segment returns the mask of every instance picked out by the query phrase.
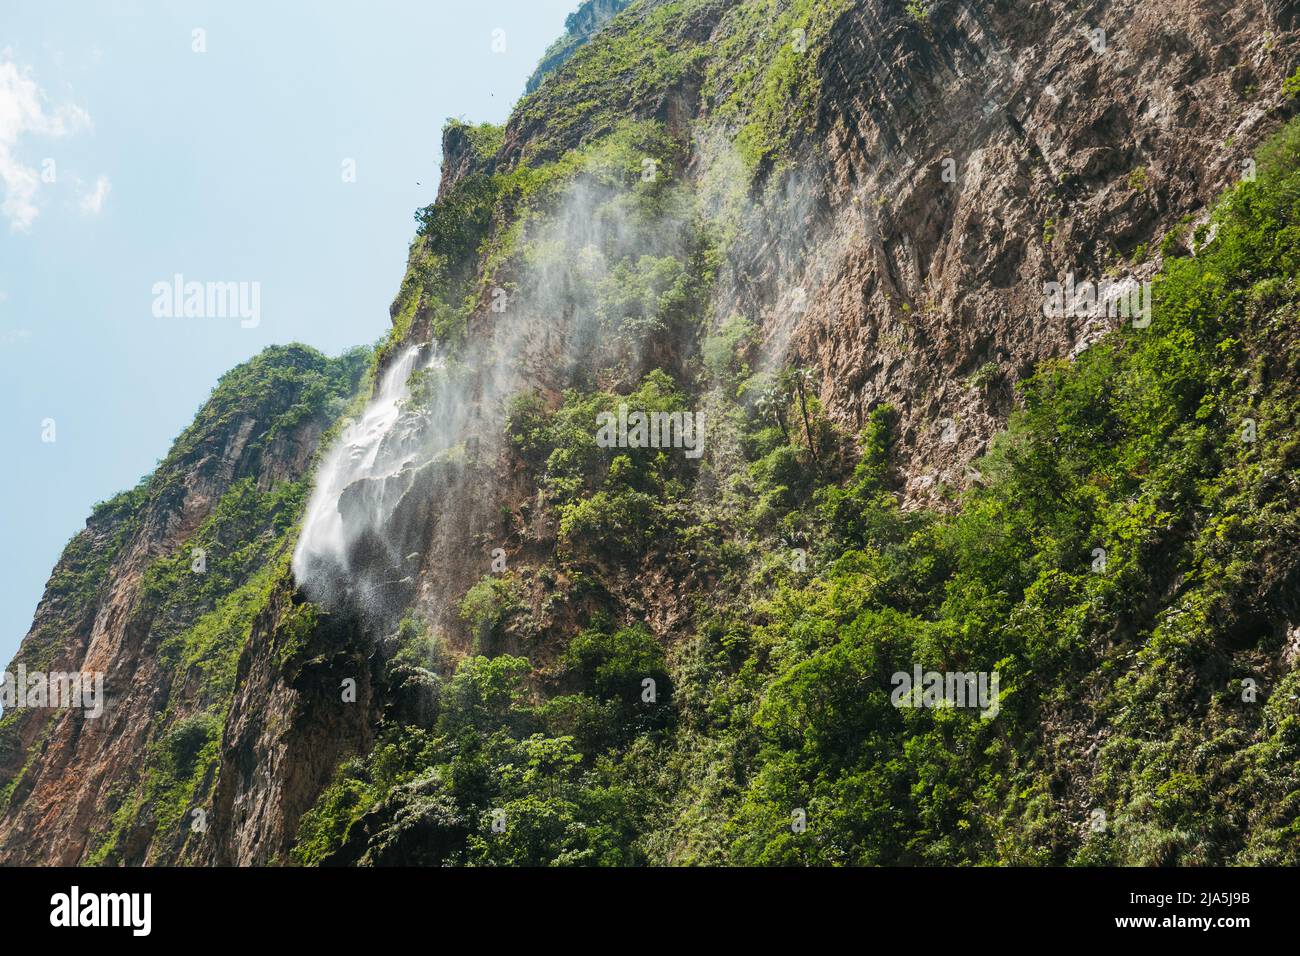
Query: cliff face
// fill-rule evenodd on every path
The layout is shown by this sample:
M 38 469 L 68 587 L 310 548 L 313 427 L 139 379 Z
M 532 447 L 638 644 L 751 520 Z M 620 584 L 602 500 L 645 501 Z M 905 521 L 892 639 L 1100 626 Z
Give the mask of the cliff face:
M 1114 323 L 1086 316 L 1045 317 L 1043 284 L 1073 274 L 1080 282 L 1152 277 L 1164 253 L 1187 253 L 1192 232 L 1219 191 L 1240 180 L 1260 136 L 1276 127 L 1281 85 L 1296 58 L 1296 6 L 1277 2 L 1251 12 L 1217 3 L 1107 3 L 1081 8 L 1010 3 L 936 4 L 920 24 L 888 4 L 860 4 L 836 22 L 818 66 L 823 88 L 816 130 L 827 157 L 817 182 L 836 256 L 814 287 L 793 344 L 821 369 L 820 393 L 837 414 L 858 423 L 875 403 L 890 402 L 903 411 L 900 430 L 906 496 L 934 502 L 940 488 L 966 486 L 965 466 L 982 451 L 1013 405 L 1013 386 L 1047 357 L 1074 355 Z
M 566 18 L 564 34 L 548 48 L 541 61 L 526 85 L 526 92 L 531 93 L 538 88 L 548 75 L 556 70 L 618 13 L 629 6 L 633 0 L 586 0 Z
M 281 411 L 212 432 L 223 482 L 182 494 L 169 474 L 100 509 L 60 563 L 22 654 L 99 662 L 114 675 L 177 660 L 116 708 L 113 742 L 24 715 L 4 720 L 2 858 L 111 862 L 328 863 L 1287 862 L 1300 782 L 1273 762 L 1295 752 L 1295 523 L 1296 348 L 1287 225 L 1294 142 L 1258 149 L 1295 111 L 1287 82 L 1300 60 L 1296 5 L 1171 2 L 907 4 L 873 0 L 592 0 L 576 12 L 504 128 L 448 124 L 438 198 L 421 222 L 364 409 L 319 459 L 298 529 L 281 528 L 292 507 L 260 509 L 267 536 L 222 588 L 147 602 L 149 562 L 190 545 L 244 478 L 261 491 L 302 480 L 322 419 L 296 418 L 293 443 L 244 463 L 242 451 Z M 918 668 L 1001 674 L 1008 701 L 992 721 L 888 706 L 890 675 Z M 622 406 L 696 421 L 702 438 L 660 448 L 600 446 L 595 422 Z M 1156 284 L 1154 312 L 1141 318 L 1081 305 L 1045 310 L 1045 283 Z M 202 616 L 224 600 L 240 607 L 224 637 L 214 641 Z M 176 809 L 206 811 L 204 830 L 181 830 Z M 99 768 L 86 782 L 65 779 L 75 755 Z M 1246 418 L 1263 440 L 1235 441 Z
M 774 346 L 818 370 L 817 391 L 835 419 L 860 428 L 869 409 L 886 401 L 901 410 L 898 449 L 906 499 L 933 505 L 968 482 L 967 464 L 981 453 L 1014 404 L 1013 387 L 1047 357 L 1072 355 L 1118 322 L 1085 315 L 1043 316 L 1043 283 L 1073 275 L 1080 281 L 1150 279 L 1166 252 L 1184 254 L 1213 197 L 1246 174 L 1252 150 L 1276 124 L 1297 46 L 1295 4 L 1268 3 L 1252 14 L 1219 4 L 1104 3 L 1080 10 L 1049 3 L 929 4 L 913 15 L 900 3 L 715 3 L 646 5 L 621 22 L 590 57 L 550 89 L 525 99 L 508 125 L 497 164 L 551 158 L 600 136 L 625 117 L 663 121 L 688 147 L 688 176 L 700 178 L 719 163 L 717 140 L 729 140 L 767 195 L 750 212 L 752 231 L 730 257 L 734 287 L 720 289 L 713 311 L 752 315 Z M 607 48 L 649 36 L 682 54 L 671 69 L 648 61 L 618 70 L 600 61 Z M 782 82 L 792 87 L 788 104 L 772 91 Z M 573 112 L 585 96 L 600 102 L 599 108 Z
M 1187 254 L 1215 196 L 1253 169 L 1252 152 L 1292 109 L 1281 87 L 1299 51 L 1294 4 L 1272 3 L 1249 16 L 1212 4 L 1105 3 L 1081 12 L 1050 3 L 930 4 L 697 1 L 637 4 L 520 103 L 505 128 L 472 144 L 464 126 L 447 127 L 443 179 L 393 311 L 396 328 L 385 362 L 431 340 L 458 340 L 476 408 L 449 423 L 437 415 L 436 454 L 472 433 L 482 472 L 459 480 L 492 490 L 462 495 L 471 512 L 497 493 L 510 507 L 535 490 L 511 486 L 509 462 L 490 462 L 510 396 L 533 389 L 553 398 L 568 387 L 600 384 L 622 389 L 656 365 L 689 376 L 704 339 L 736 315 L 753 325 L 751 361 L 757 370 L 798 365 L 829 420 L 853 433 L 879 405 L 894 409 L 891 474 L 906 504 L 944 508 L 979 475 L 971 466 L 1016 406 L 1015 387 L 1048 359 L 1074 356 L 1126 320 L 1083 308 L 1045 315 L 1045 282 L 1101 284 L 1151 280 L 1166 255 Z M 690 304 L 710 327 L 628 340 L 616 323 L 590 317 L 608 307 L 580 287 L 628 252 L 678 258 L 718 254 Z M 424 589 L 419 602 L 444 619 L 467 584 L 465 575 L 426 557 L 411 583 Z M 651 225 L 609 209 L 611 164 L 630 163 L 647 201 L 678 205 L 656 210 Z M 541 267 L 522 262 L 520 235 L 563 247 L 571 263 Z M 476 525 L 458 510 L 452 557 L 464 542 L 511 533 L 488 516 Z M 403 558 L 444 514 L 403 521 Z M 411 495 L 406 473 L 399 482 L 411 503 L 430 500 L 431 485 Z M 548 187 L 585 163 L 587 171 L 562 190 Z M 465 229 L 470 208 L 482 221 Z
M 7 863 L 48 864 L 172 862 L 183 858 L 195 830 L 190 810 L 206 805 L 202 795 L 212 786 L 212 763 L 246 630 L 245 619 L 288 546 L 303 497 L 303 481 L 322 433 L 355 390 L 366 365 L 364 352 L 331 362 L 307 348 L 274 348 L 228 374 L 156 471 L 135 489 L 100 505 L 61 557 L 10 672 L 21 662 L 30 671 L 102 673 L 106 700 L 102 716 L 91 718 L 79 711 L 20 707 L 7 710 L 0 728 L 0 773 L 6 781 L 0 859 Z

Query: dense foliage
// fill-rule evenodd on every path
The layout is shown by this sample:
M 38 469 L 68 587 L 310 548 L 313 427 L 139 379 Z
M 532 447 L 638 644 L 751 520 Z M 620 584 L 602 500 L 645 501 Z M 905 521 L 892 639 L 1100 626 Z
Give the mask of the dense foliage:
M 570 391 L 556 409 L 533 395 L 519 398 L 507 427 L 518 467 L 533 477 L 554 530 L 555 552 L 474 586 L 461 610 L 483 635 L 512 633 L 538 654 L 453 657 L 417 619 L 404 625 L 407 654 L 392 666 L 420 668 L 434 717 L 387 722 L 375 751 L 347 763 L 302 824 L 297 858 L 303 862 L 888 864 L 893 863 L 1300 863 L 1300 680 L 1288 642 L 1299 613 L 1300 414 L 1300 125 L 1291 125 L 1259 154 L 1259 175 L 1225 194 L 1194 258 L 1167 258 L 1157 280 L 1151 327 L 1121 329 L 1074 360 L 1049 363 L 1023 388 L 1023 408 L 977 467 L 981 478 L 952 515 L 902 511 L 889 481 L 891 410 L 879 407 L 855 442 L 829 426 L 795 370 L 751 372 L 751 324 L 735 316 L 677 369 L 652 372 L 625 393 Z M 589 423 L 619 401 L 649 407 L 710 406 L 722 432 L 698 466 L 655 449 L 599 449 Z M 893 707 L 890 675 L 914 668 L 998 672 L 1001 707 L 991 720 L 970 709 Z M 670 603 L 691 601 L 666 642 L 635 617 L 627 583 L 651 567 L 666 569 Z M 623 274 L 626 288 L 671 286 L 672 268 L 649 262 L 646 280 Z M 546 606 L 530 598 L 528 580 L 545 581 Z
M 301 428 L 309 427 L 313 436 L 326 430 L 354 398 L 371 358 L 362 348 L 332 360 L 303 346 L 271 347 L 225 375 L 157 471 L 133 491 L 99 507 L 90 521 L 91 528 L 130 507 L 130 532 L 135 534 L 154 508 L 171 506 L 189 482 L 220 479 L 208 472 L 242 426 L 253 425 L 243 452 L 244 465 L 224 488 L 209 514 L 175 551 L 157 555 L 144 570 L 130 613 L 132 628 L 147 636 L 148 650 L 159 658 L 166 676 L 151 741 L 137 776 L 122 776 L 106 798 L 113 815 L 107 831 L 94 835 L 89 863 L 121 863 L 142 844 L 162 859 L 173 859 L 194 835 L 191 814 L 204 808 L 215 779 L 223 723 L 235 689 L 236 666 L 255 619 L 267 605 L 276 587 L 288 579 L 288 564 L 308 489 L 306 479 L 274 481 L 258 475 L 259 463 L 280 442 L 302 442 Z M 106 567 L 118 556 L 115 551 L 102 559 Z M 60 586 L 57 573 L 50 590 Z
M 1187 219 L 1131 258 L 1161 252 L 1150 327 L 1122 327 L 1072 360 L 1045 362 L 1022 388 L 1018 411 L 976 468 L 973 485 L 947 513 L 902 508 L 893 467 L 894 410 L 878 405 L 855 436 L 830 423 L 797 356 L 774 368 L 757 337 L 764 316 L 709 312 L 752 189 L 814 125 L 820 50 L 847 0 L 667 0 L 633 5 L 597 43 L 550 51 L 570 60 L 522 101 L 512 127 L 449 125 L 469 145 L 463 171 L 423 210 L 386 342 L 332 362 L 299 347 L 271 351 L 228 375 L 152 479 L 100 507 L 55 571 L 45 632 L 26 645 L 35 656 L 94 612 L 105 579 L 153 505 L 171 501 L 245 417 L 257 419 L 244 471 L 180 548 L 148 563 L 131 614 L 169 675 L 142 770 L 107 795 L 115 817 L 93 841 L 92 863 L 128 862 L 143 832 L 184 860 L 186 814 L 210 798 L 238 660 L 255 621 L 293 588 L 288 565 L 308 481 L 255 479 L 257 459 L 304 423 L 336 420 L 365 378 L 411 341 L 435 339 L 446 363 L 411 375 L 406 411 L 431 412 L 445 395 L 471 392 L 470 323 L 550 263 L 591 262 L 566 272 L 562 302 L 528 287 L 537 309 L 580 315 L 570 389 L 516 395 L 505 420 L 502 467 L 519 496 L 503 504 L 502 524 L 515 532 L 509 564 L 456 591 L 450 633 L 409 612 L 392 633 L 366 635 L 378 724 L 373 745 L 343 763 L 298 825 L 292 859 L 302 864 L 553 865 L 702 864 L 1300 864 L 1300 440 L 1300 122 L 1288 126 L 1258 154 L 1258 176 L 1227 191 L 1206 225 Z M 710 436 L 700 459 L 673 448 L 602 447 L 594 423 L 622 407 L 667 415 L 703 412 Z M 895 706 L 892 675 L 918 670 L 999 675 L 995 710 Z M 737 147 L 692 181 L 686 167 L 712 146 L 624 104 L 668 102 L 680 88 L 702 92 L 705 128 Z M 320 623 L 314 604 L 285 601 L 271 630 L 282 670 L 304 656 Z M 999 372 L 992 364 L 966 380 L 976 390 Z M 192 572 L 196 548 L 210 558 L 204 574 Z M 905 7 L 922 30 L 926 6 Z

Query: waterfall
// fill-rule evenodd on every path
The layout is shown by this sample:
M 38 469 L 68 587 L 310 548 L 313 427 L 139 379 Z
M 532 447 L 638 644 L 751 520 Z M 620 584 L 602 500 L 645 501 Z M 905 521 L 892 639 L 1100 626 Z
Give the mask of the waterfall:
M 294 578 L 311 591 L 323 590 L 319 585 L 349 571 L 348 542 L 339 505 L 345 490 L 359 481 L 394 477 L 416 458 L 419 452 L 415 425 L 404 418 L 402 404 L 409 394 L 407 380 L 419 363 L 423 346 L 416 345 L 406 350 L 383 375 L 378 392 L 367 405 L 360 419 L 347 425 L 317 470 L 314 489 L 307 509 L 293 561 Z M 369 525 L 377 529 L 384 521 L 382 497 L 373 502 Z

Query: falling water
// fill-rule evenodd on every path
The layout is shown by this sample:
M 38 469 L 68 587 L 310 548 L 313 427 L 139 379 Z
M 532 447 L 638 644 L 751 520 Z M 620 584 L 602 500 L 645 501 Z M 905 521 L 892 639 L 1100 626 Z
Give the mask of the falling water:
M 407 380 L 419 362 L 423 348 L 417 345 L 408 349 L 383 375 L 378 393 L 369 402 L 361 418 L 347 426 L 319 468 L 293 561 L 294 578 L 311 591 L 321 591 L 323 583 L 349 573 L 348 544 L 339 503 L 346 489 L 358 481 L 391 478 L 403 470 L 418 455 L 418 442 L 411 441 L 413 429 L 404 419 L 403 401 L 409 396 Z M 373 503 L 372 526 L 379 527 L 382 517 L 382 499 Z
M 594 357 L 608 354 L 631 370 L 645 365 L 643 332 L 630 333 L 615 349 L 608 339 L 624 335 L 620 321 L 603 316 L 601 302 L 610 262 L 640 263 L 648 257 L 688 261 L 698 211 L 749 231 L 762 224 L 764 237 L 800 234 L 798 228 L 776 229 L 743 199 L 708 199 L 702 208 L 688 197 L 651 217 L 627 215 L 619 193 L 598 176 L 574 180 L 548 217 L 531 225 L 528 256 L 521 255 L 512 275 L 519 289 L 509 297 L 509 317 L 485 312 L 475 320 L 475 334 L 444 352 L 433 343 L 410 347 L 389 367 L 360 419 L 347 427 L 320 465 L 293 561 L 294 579 L 315 602 L 337 605 L 343 599 L 375 621 L 408 606 L 422 585 L 429 600 L 439 576 L 453 581 L 446 567 L 465 546 L 478 505 L 488 509 L 500 491 L 483 487 L 496 479 L 491 469 L 511 401 L 517 394 L 556 394 L 567 387 L 592 387 Z M 799 189 L 784 206 L 780 224 L 801 222 L 808 214 L 796 198 L 811 190 Z M 720 164 L 723 178 L 733 166 L 725 139 L 710 145 L 708 162 Z M 415 369 L 440 369 L 425 382 L 414 402 L 407 381 Z M 780 254 L 781 261 L 792 261 L 800 250 L 793 248 Z

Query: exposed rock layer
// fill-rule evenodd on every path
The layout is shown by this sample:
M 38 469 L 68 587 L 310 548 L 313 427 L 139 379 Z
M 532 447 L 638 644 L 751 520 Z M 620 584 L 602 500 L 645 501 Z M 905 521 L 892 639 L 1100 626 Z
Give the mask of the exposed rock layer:
M 851 427 L 885 401 L 899 409 L 898 481 L 909 503 L 943 504 L 946 492 L 975 480 L 967 468 L 1015 406 L 1014 385 L 1045 359 L 1071 356 L 1114 322 L 1043 315 L 1043 282 L 1153 273 L 1161 248 L 1181 250 L 1208 201 L 1243 172 L 1250 152 L 1290 109 L 1279 90 L 1300 56 L 1295 4 L 1117 0 L 1080 9 L 1046 2 L 935 3 L 921 22 L 896 2 L 862 0 L 836 19 L 816 57 L 817 94 L 812 127 L 793 136 L 782 164 L 763 163 L 753 189 L 758 207 L 753 228 L 733 255 L 711 311 L 753 315 L 772 353 L 811 369 L 830 414 Z M 103 723 L 23 714 L 0 737 L 0 778 L 13 784 L 0 825 L 0 862 L 84 863 L 139 770 L 172 679 L 156 662 L 138 591 L 144 567 L 186 540 L 233 482 L 250 475 L 263 485 L 303 476 L 324 423 L 318 415 L 253 455 L 252 442 L 287 405 L 225 422 L 174 468 L 176 486 L 133 516 L 113 511 L 94 517 L 60 564 L 19 658 L 40 659 L 52 669 L 104 670 L 113 707 Z M 284 586 L 254 623 L 240 659 L 213 792 L 213 825 L 187 851 L 207 862 L 248 864 L 284 861 L 298 822 L 342 756 L 367 749 L 387 691 L 371 626 L 342 612 L 314 624 L 301 646 L 285 646 L 301 596 Z M 488 446 L 464 468 L 428 467 L 408 475 L 391 525 L 401 531 L 400 552 L 417 556 L 410 580 L 392 575 L 401 599 L 451 623 L 454 601 L 477 576 L 464 544 L 504 535 L 514 551 L 527 551 L 534 528 L 503 527 L 502 504 L 518 513 L 533 489 L 514 487 Z M 603 132 L 578 124 L 557 138 L 547 124 L 550 83 L 533 83 L 530 105 L 510 120 L 498 155 L 479 158 L 461 127 L 447 133 L 440 196 L 473 173 L 511 168 L 529 154 L 552 159 Z M 729 135 L 696 63 L 645 99 L 618 104 L 626 116 L 659 119 L 681 134 Z M 516 327 L 517 380 L 554 394 L 577 375 L 560 322 Z M 620 596 L 666 633 L 680 618 L 655 583 L 672 572 L 660 567 Z M 89 553 L 113 554 L 91 596 L 73 599 L 54 586 Z M 676 35 L 707 46 L 726 28 L 729 2 L 696 7 Z M 623 4 L 600 1 L 584 6 L 572 36 L 600 45 L 599 29 Z M 140 829 L 120 853 L 124 862 L 177 859 L 181 848 L 151 848 L 149 830 Z M 492 336 L 487 299 L 470 321 L 471 337 Z M 342 674 L 356 680 L 356 707 L 336 707 Z M 430 339 L 433 316 L 420 313 L 404 344 Z M 682 162 L 685 176 L 701 175 L 707 163 L 702 146 Z M 566 47 L 538 70 L 563 74 L 573 49 Z M 611 31 L 656 4 L 641 4 L 607 28 Z M 366 495 L 358 486 L 343 511 Z

